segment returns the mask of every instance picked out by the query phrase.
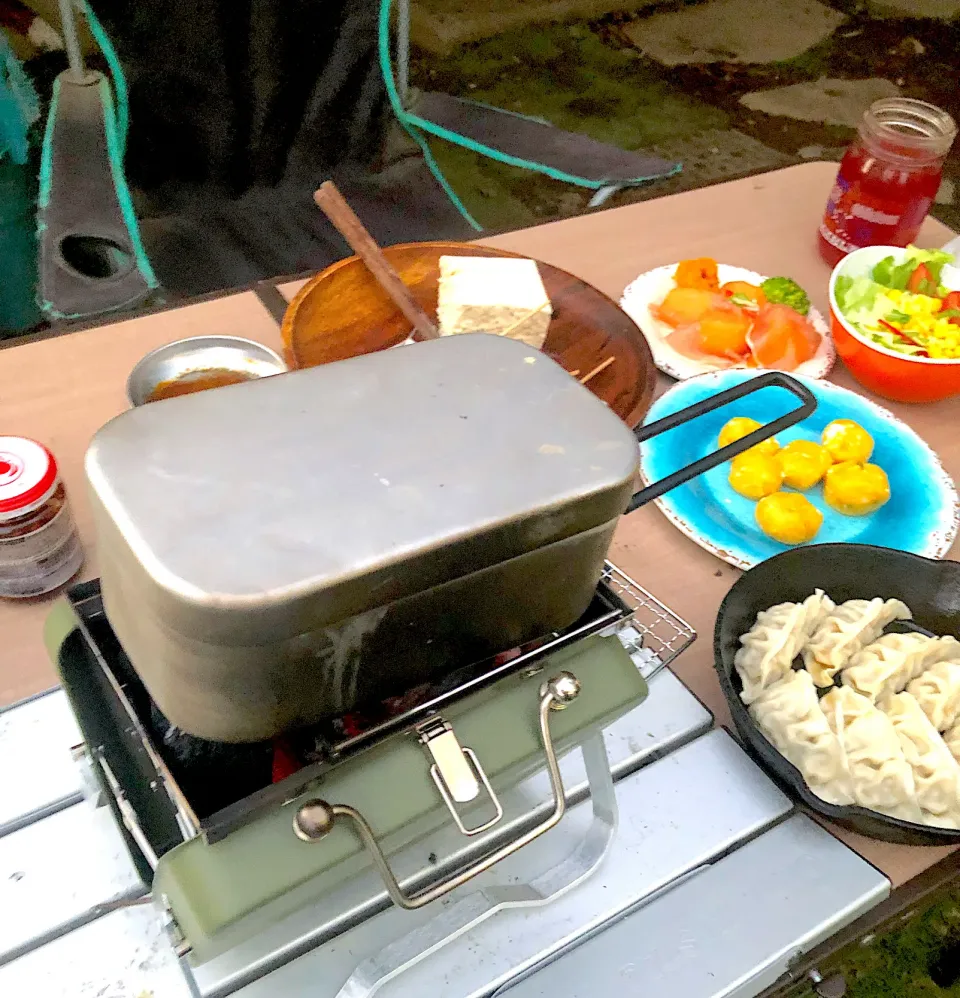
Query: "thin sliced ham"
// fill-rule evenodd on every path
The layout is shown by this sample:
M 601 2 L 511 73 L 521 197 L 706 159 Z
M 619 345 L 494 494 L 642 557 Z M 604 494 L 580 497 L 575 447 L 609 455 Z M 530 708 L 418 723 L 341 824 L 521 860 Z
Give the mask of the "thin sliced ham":
M 760 309 L 747 336 L 748 345 L 757 365 L 762 368 L 792 371 L 815 356 L 821 342 L 820 336 L 805 318 L 788 306 L 780 304 L 766 304 Z
M 667 344 L 681 355 L 699 363 L 708 364 L 718 369 L 725 369 L 743 362 L 743 358 L 739 356 L 718 356 L 703 349 L 702 335 L 699 323 L 692 323 L 677 328 L 666 337 Z

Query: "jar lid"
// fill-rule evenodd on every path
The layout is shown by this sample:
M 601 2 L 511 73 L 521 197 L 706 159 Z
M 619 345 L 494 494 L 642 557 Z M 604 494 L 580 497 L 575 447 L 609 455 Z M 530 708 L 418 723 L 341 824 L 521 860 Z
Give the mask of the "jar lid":
M 32 506 L 44 499 L 54 489 L 59 472 L 55 459 L 49 450 L 35 441 L 19 437 L 0 436 L 0 517 L 8 517 Z
M 911 98 L 895 97 L 876 100 L 864 113 L 859 131 L 864 140 L 877 144 L 879 155 L 902 162 L 927 163 L 946 157 L 957 134 L 957 125 L 949 113 L 933 104 Z

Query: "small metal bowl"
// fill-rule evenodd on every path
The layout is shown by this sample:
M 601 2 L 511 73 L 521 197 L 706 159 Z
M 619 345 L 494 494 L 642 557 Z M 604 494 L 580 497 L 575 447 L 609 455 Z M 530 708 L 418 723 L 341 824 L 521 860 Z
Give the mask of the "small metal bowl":
M 256 341 L 230 336 L 202 336 L 176 341 L 157 348 L 146 355 L 135 365 L 128 378 L 126 388 L 129 401 L 134 407 L 146 404 L 159 385 L 206 372 L 228 371 L 242 374 L 251 379 L 270 376 L 288 371 L 288 367 L 277 353 Z

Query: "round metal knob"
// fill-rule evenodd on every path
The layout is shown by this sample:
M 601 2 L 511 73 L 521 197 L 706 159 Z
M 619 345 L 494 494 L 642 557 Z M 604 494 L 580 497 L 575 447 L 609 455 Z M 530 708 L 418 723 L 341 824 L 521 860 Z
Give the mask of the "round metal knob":
M 562 710 L 575 700 L 579 696 L 581 689 L 581 683 L 575 675 L 567 671 L 563 671 L 546 682 L 541 688 L 541 696 L 552 694 L 553 700 L 550 706 L 552 710 Z
M 333 808 L 323 800 L 315 799 L 303 804 L 297 811 L 293 821 L 293 829 L 298 838 L 304 841 L 311 842 L 317 841 L 323 838 L 334 828 L 335 816 Z

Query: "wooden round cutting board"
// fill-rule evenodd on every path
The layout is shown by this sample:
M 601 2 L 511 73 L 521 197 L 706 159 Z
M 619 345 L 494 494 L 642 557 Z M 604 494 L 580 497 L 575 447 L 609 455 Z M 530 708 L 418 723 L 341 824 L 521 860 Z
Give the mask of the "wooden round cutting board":
M 638 425 L 652 402 L 656 372 L 649 346 L 637 326 L 615 302 L 579 278 L 548 264 L 537 262 L 553 311 L 543 351 L 567 370 L 584 376 L 612 356 L 616 359 L 586 385 L 631 427 Z M 407 340 L 412 326 L 356 256 L 337 262 L 307 282 L 288 307 L 281 329 L 288 362 L 294 368 L 310 367 L 392 347 Z M 440 257 L 444 255 L 515 257 L 519 255 L 474 244 L 437 242 L 396 245 L 383 251 L 427 314 L 436 316 Z

